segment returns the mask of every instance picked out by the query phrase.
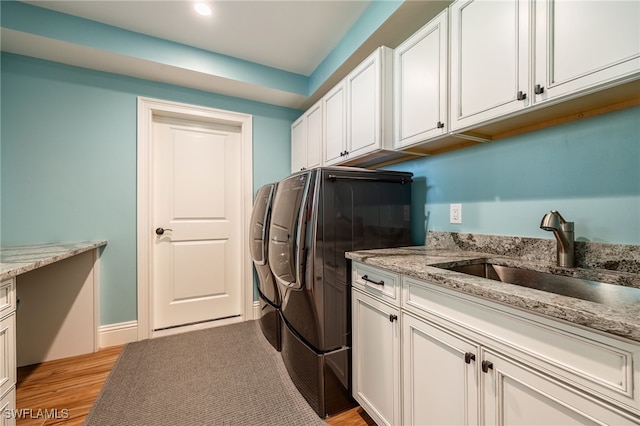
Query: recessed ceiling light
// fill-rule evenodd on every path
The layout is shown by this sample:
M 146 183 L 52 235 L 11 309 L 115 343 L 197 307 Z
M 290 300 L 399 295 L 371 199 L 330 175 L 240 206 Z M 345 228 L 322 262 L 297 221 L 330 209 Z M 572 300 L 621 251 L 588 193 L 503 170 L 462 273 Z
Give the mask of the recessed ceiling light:
M 207 4 L 203 3 L 196 3 L 194 6 L 195 11 L 199 14 L 205 16 L 207 16 L 211 15 L 211 9 Z

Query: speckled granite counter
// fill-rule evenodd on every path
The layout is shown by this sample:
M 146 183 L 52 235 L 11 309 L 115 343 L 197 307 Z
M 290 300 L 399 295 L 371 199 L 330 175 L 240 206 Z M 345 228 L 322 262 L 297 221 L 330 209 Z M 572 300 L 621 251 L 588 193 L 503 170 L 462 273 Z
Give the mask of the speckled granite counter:
M 0 249 L 0 280 L 5 280 L 15 276 L 50 264 L 106 245 L 107 241 L 88 241 L 84 242 L 65 242 L 38 244 L 10 247 L 5 247 Z
M 426 246 L 358 251 L 346 253 L 347 258 L 486 299 L 530 312 L 547 316 L 640 342 L 640 304 L 631 304 L 623 306 L 610 306 L 482 278 L 438 268 L 489 260 L 493 263 L 592 280 L 640 288 L 640 274 L 635 272 L 640 264 L 637 246 L 604 245 L 586 250 L 604 250 L 600 255 L 580 253 L 580 259 L 592 258 L 615 266 L 622 265 L 615 270 L 598 268 L 580 263 L 577 268 L 563 268 L 555 266 L 555 240 L 478 236 L 444 233 L 428 235 Z M 603 252 L 611 253 L 608 258 Z M 554 258 L 549 258 L 549 250 Z

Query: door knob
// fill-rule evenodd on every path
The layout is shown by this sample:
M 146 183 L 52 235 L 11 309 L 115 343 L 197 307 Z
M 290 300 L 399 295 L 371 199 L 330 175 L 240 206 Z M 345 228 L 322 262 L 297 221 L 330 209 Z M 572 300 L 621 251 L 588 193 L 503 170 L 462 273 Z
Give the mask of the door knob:
M 158 235 L 162 235 L 166 232 L 164 231 L 172 231 L 172 229 L 159 227 L 155 229 L 155 233 Z

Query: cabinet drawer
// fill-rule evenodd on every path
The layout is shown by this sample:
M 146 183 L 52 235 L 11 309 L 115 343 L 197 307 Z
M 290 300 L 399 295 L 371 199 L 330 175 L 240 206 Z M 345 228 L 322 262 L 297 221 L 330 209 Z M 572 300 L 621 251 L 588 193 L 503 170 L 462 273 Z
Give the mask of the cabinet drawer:
M 0 396 L 6 392 L 16 384 L 16 374 L 17 372 L 16 363 L 15 314 L 11 314 L 0 321 Z
M 14 311 L 16 306 L 15 279 L 13 279 L 0 283 L 0 318 Z
M 373 295 L 395 306 L 400 306 L 400 278 L 398 274 L 373 267 L 356 262 L 352 262 L 352 285 L 357 288 L 365 292 Z
M 424 281 L 403 277 L 402 308 L 432 321 L 441 323 L 461 334 L 472 335 L 473 339 L 484 345 L 494 347 L 516 359 L 523 360 L 543 372 L 581 389 L 594 393 L 608 400 L 625 406 L 640 414 L 640 344 L 613 338 L 560 322 L 430 284 Z

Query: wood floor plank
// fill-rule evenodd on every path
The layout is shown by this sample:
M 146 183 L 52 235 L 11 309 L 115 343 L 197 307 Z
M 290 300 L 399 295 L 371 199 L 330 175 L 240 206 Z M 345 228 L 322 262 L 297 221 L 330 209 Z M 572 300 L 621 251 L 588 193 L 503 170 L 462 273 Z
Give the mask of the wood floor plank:
M 18 368 L 18 381 L 16 391 L 17 410 L 27 415 L 17 419 L 17 426 L 82 426 L 107 377 L 122 350 L 123 346 L 116 346 L 103 349 L 93 354 L 84 355 Z M 330 426 L 374 426 L 375 424 L 360 406 L 329 417 L 325 422 Z M 58 418 L 45 419 L 47 412 L 52 418 L 57 414 Z M 49 410 L 43 414 L 37 410 Z
M 96 353 L 47 362 L 19 368 L 16 392 L 16 403 L 18 412 L 25 415 L 17 420 L 17 425 L 21 426 L 50 425 L 63 425 L 67 426 L 82 425 L 121 351 L 123 346 L 115 346 L 101 350 Z

